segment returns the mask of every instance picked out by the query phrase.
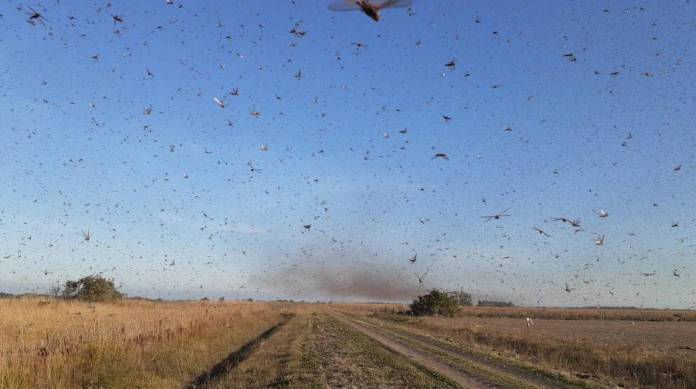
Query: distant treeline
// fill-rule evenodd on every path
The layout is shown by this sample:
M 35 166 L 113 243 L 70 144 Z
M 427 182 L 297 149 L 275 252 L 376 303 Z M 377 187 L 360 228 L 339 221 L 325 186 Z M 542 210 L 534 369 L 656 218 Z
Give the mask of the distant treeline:
M 511 302 L 498 301 L 488 300 L 479 300 L 477 306 L 486 307 L 514 307 L 515 305 Z
M 0 299 L 22 298 L 47 298 L 52 296 L 45 294 L 30 293 L 14 294 L 10 293 L 0 292 Z

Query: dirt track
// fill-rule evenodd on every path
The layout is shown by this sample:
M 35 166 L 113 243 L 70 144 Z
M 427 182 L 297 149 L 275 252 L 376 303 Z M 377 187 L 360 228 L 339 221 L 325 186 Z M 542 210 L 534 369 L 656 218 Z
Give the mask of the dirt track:
M 460 385 L 467 388 L 489 388 L 494 386 L 485 384 L 449 366 L 426 354 L 388 337 L 370 329 L 366 326 L 356 321 L 348 319 L 337 315 L 336 318 L 342 322 L 347 324 L 364 334 L 377 341 L 387 348 L 410 359 L 412 361 L 426 368 L 434 371 L 445 376 Z
M 479 388 L 494 387 L 517 388 L 573 388 L 586 387 L 583 383 L 569 381 L 560 377 L 532 371 L 524 367 L 473 352 L 456 348 L 442 341 L 396 327 L 383 322 L 362 317 L 358 318 L 338 313 L 336 317 L 366 335 L 378 341 L 388 348 L 409 358 L 412 362 L 437 372 L 465 387 Z
M 492 388 L 558 388 L 567 389 L 588 387 L 585 383 L 564 378 L 552 373 L 533 369 L 492 355 L 457 347 L 443 340 L 414 331 L 406 326 L 386 322 L 367 315 L 356 315 L 333 311 L 296 315 L 284 325 L 276 325 L 262 335 L 263 340 L 255 343 L 256 348 L 242 354 L 235 352 L 234 364 L 226 365 L 224 374 L 216 374 L 215 382 L 206 382 L 210 388 L 253 388 L 272 387 L 303 388 L 434 388 L 459 387 L 479 389 Z

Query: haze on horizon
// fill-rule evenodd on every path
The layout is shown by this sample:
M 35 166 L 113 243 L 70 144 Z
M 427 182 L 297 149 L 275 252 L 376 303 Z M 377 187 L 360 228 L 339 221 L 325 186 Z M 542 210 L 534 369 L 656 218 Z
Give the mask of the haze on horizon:
M 0 3 L 0 181 L 0 292 L 44 292 L 66 280 L 97 273 L 116 280 L 126 294 L 168 298 L 265 298 L 406 301 L 431 288 L 464 289 L 479 297 L 548 306 L 622 306 L 696 308 L 696 196 L 696 130 L 692 121 L 696 99 L 696 4 L 686 1 L 547 2 L 415 1 L 412 8 L 385 10 L 377 23 L 358 12 L 330 12 L 322 1 L 164 1 L 10 2 Z M 29 19 L 36 10 L 45 20 Z

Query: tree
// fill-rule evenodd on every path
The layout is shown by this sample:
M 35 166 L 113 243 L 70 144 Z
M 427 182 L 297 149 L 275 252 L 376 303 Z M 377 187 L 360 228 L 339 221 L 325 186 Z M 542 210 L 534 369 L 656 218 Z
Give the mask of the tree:
M 449 317 L 453 316 L 459 310 L 459 304 L 457 299 L 449 294 L 435 289 L 433 289 L 429 294 L 420 296 L 410 304 L 411 313 L 417 316 L 432 315 L 436 315 Z
M 63 297 L 68 298 L 96 302 L 120 300 L 123 296 L 117 289 L 113 280 L 106 279 L 99 275 L 90 275 L 75 281 L 67 280 L 63 290 Z

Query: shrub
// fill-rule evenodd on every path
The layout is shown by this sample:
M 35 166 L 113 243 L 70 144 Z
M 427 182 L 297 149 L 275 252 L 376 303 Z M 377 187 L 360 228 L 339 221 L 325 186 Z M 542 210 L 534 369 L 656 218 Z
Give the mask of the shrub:
M 459 310 L 459 304 L 456 298 L 444 292 L 434 289 L 429 294 L 420 296 L 410 304 L 411 313 L 416 316 L 433 315 L 451 317 Z
M 124 296 L 117 290 L 113 280 L 106 279 L 99 275 L 90 275 L 75 281 L 67 280 L 63 290 L 63 297 L 87 301 L 95 302 L 112 301 L 121 299 Z

